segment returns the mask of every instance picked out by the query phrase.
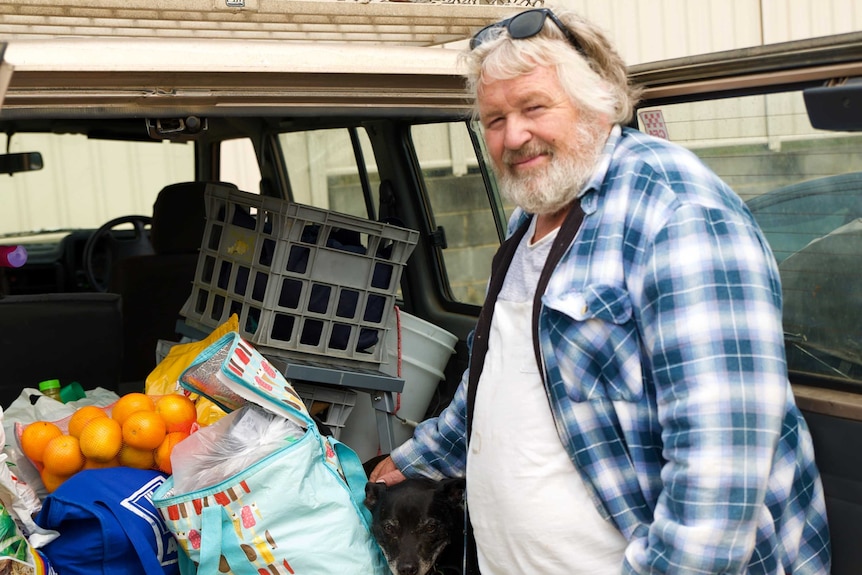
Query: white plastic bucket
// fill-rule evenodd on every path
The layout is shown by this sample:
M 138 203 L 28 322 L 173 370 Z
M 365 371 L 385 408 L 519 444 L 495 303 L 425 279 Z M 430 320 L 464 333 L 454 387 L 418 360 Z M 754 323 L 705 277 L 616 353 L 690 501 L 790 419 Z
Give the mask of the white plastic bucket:
M 457 342 L 456 336 L 431 323 L 399 310 L 401 338 L 401 377 L 405 380 L 397 412 L 398 417 L 417 422 L 423 419 L 440 381 L 445 378 L 443 372 Z M 340 440 L 354 450 L 363 462 L 379 453 L 379 441 L 375 413 L 369 393 L 358 392 L 355 405 L 340 434 Z M 398 333 L 396 329 L 389 329 L 386 344 L 389 357 L 388 363 L 381 365 L 381 372 L 394 376 L 398 374 Z M 396 447 L 412 436 L 414 427 L 404 424 L 395 417 L 390 417 Z

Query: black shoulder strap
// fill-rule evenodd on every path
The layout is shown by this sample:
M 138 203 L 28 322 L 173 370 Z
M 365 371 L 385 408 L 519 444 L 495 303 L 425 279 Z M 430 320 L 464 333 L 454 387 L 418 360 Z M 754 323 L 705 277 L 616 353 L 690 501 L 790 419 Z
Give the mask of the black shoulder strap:
M 488 347 L 488 339 L 494 307 L 515 252 L 521 240 L 530 226 L 529 218 L 506 240 L 499 247 L 492 261 L 488 291 L 486 298 L 479 315 L 473 337 L 467 395 L 467 435 L 468 441 L 470 436 L 473 409 L 475 405 L 475 395 Z
M 532 323 L 533 344 L 537 365 L 544 379 L 544 367 L 538 338 L 539 328 L 538 322 L 542 306 L 541 298 L 545 292 L 550 278 L 558 263 L 572 243 L 582 223 L 584 214 L 580 202 L 576 201 L 563 223 L 552 245 L 538 281 L 534 297 Z
M 466 431 L 468 444 L 472 429 L 472 416 L 475 404 L 476 391 L 487 351 L 491 320 L 495 304 L 514 254 L 521 240 L 530 226 L 529 218 L 499 247 L 492 261 L 491 272 L 486 298 L 481 310 L 473 336 L 468 383 L 467 398 Z M 480 575 L 478 566 L 477 549 L 468 510 L 465 515 L 465 542 L 464 571 L 465 575 Z
M 477 322 L 473 339 L 467 395 L 467 434 L 468 442 L 472 429 L 472 417 L 475 405 L 475 396 L 488 347 L 488 337 L 495 304 L 515 252 L 531 223 L 528 219 L 502 244 L 493 258 L 488 292 Z M 538 319 L 541 308 L 541 298 L 546 288 L 551 275 L 562 256 L 571 244 L 582 222 L 584 214 L 579 201 L 575 201 L 554 241 L 539 279 L 536 290 L 533 308 L 533 341 L 537 364 L 542 369 L 541 355 L 538 340 L 535 336 L 538 332 Z

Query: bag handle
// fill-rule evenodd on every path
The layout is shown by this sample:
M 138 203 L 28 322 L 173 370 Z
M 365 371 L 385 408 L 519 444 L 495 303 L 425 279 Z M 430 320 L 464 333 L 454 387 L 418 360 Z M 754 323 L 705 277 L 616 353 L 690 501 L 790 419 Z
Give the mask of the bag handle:
M 180 546 L 178 549 L 178 563 L 180 575 L 197 575 L 197 566 L 194 562 L 188 555 L 184 549 Z
M 349 447 L 333 437 L 327 437 L 336 453 L 347 483 L 349 493 L 354 506 L 368 529 L 370 529 L 371 521 L 370 511 L 364 506 L 365 494 L 365 486 L 368 479 L 358 455 Z
M 219 568 L 220 558 L 223 553 L 222 528 L 222 517 L 226 513 L 221 505 L 210 505 L 202 508 L 201 517 L 199 559 L 197 572 L 203 574 L 220 573 Z
M 116 515 L 109 505 L 100 501 L 96 501 L 94 506 L 98 509 L 104 510 L 116 523 L 122 530 L 135 552 L 146 573 L 150 574 L 163 573 L 165 568 L 150 548 L 144 549 L 139 549 L 138 539 L 138 535 L 130 533 L 127 529 L 121 517 Z M 157 537 L 161 537 L 161 533 L 159 532 L 153 534 Z

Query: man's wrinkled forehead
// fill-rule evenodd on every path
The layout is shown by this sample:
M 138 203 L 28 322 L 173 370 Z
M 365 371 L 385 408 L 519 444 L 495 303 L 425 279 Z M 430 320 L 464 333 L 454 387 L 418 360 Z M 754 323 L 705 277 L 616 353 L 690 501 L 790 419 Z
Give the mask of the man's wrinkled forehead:
M 477 88 L 477 104 L 480 109 L 492 106 L 493 102 L 504 96 L 511 103 L 534 99 L 550 99 L 555 100 L 566 96 L 558 77 L 556 71 L 553 67 L 537 66 L 529 72 L 505 78 L 483 77 Z

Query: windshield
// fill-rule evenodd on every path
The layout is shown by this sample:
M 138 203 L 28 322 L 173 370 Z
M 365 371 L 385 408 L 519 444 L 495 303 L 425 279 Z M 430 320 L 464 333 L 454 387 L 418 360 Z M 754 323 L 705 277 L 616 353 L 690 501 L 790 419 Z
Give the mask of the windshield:
M 12 237 L 57 230 L 93 229 L 116 217 L 133 214 L 150 215 L 157 193 L 167 184 L 194 179 L 194 147 L 192 143 L 165 143 L 153 141 L 127 141 L 90 139 L 83 135 L 19 133 L 0 137 L 0 148 L 10 153 L 41 152 L 44 167 L 39 170 L 0 175 L 0 237 Z

